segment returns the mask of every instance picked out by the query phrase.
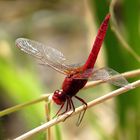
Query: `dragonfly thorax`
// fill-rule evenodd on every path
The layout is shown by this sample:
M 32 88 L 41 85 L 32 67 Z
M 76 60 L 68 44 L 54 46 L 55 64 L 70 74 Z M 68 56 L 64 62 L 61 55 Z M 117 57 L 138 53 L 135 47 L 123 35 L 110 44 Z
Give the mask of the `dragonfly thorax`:
M 63 90 L 56 90 L 53 95 L 52 98 L 55 103 L 59 105 L 61 105 L 66 101 L 66 97 Z

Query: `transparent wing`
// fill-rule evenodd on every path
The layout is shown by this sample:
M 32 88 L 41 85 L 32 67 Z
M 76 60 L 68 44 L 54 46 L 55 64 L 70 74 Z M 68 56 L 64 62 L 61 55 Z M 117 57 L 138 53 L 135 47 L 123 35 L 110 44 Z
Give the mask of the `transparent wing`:
M 51 47 L 47 47 L 44 45 L 38 42 L 23 38 L 18 38 L 16 41 L 16 46 L 23 51 L 33 56 L 42 61 L 44 65 L 48 65 L 54 69 L 64 74 L 69 74 L 77 72 L 76 73 L 75 78 L 80 79 L 88 79 L 90 76 L 90 79 L 95 80 L 103 80 L 113 84 L 117 86 L 125 86 L 129 84 L 127 80 L 120 74 L 114 70 L 110 68 L 103 68 L 96 70 L 98 69 L 91 70 L 93 69 L 89 69 L 83 72 L 82 69 L 83 64 L 73 64 L 69 65 L 65 64 L 65 60 L 66 60 L 63 54 L 57 50 Z
M 67 66 L 72 69 L 76 69 L 80 68 L 85 64 L 83 63 L 78 63 L 74 64 L 68 64 Z
M 121 74 L 114 70 L 110 68 L 105 67 L 107 68 L 96 69 L 98 70 L 93 70 L 92 74 L 90 78 L 93 80 L 103 80 L 117 86 L 120 86 L 121 87 L 129 85 L 129 83 Z
M 63 54 L 59 51 L 51 47 L 47 47 L 44 45 L 38 42 L 23 38 L 18 38 L 16 41 L 16 46 L 21 50 L 35 57 L 40 60 L 41 60 L 44 65 L 48 65 L 54 69 L 64 74 L 70 73 L 70 72 L 74 67 L 75 66 L 70 65 L 66 65 L 65 62 L 66 59 L 65 58 Z M 75 68 L 77 68 L 76 64 L 75 67 Z

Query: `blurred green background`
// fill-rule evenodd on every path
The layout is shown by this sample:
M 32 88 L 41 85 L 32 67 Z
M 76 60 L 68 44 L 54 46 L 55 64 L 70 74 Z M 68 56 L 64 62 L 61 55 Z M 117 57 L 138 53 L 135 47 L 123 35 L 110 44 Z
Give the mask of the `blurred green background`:
M 18 50 L 15 46 L 15 42 L 16 38 L 23 37 L 29 38 L 38 41 L 42 42 L 47 45 L 56 48 L 64 53 L 69 63 L 76 63 L 85 61 L 89 53 L 100 23 L 102 22 L 105 16 L 109 12 L 110 0 L 79 0 L 34 0 L 26 1 L 20 0 L 1 0 L 0 3 L 0 110 L 38 98 L 43 94 L 52 92 L 57 89 L 61 88 L 61 84 L 63 80 L 64 76 L 50 68 L 41 66 L 38 61 Z M 55 140 L 79 140 L 86 140 L 84 139 L 93 140 L 140 140 L 140 89 L 139 88 L 128 92 L 93 108 L 88 110 L 80 127 L 76 127 L 75 124 L 77 117 L 73 117 L 60 124 L 54 130 L 52 135 Z M 10 114 L 0 118 L 0 140 L 12 139 L 40 125 L 45 122 L 45 110 L 44 103 L 40 103 L 28 107 L 15 113 Z M 140 0 L 118 0 L 114 6 L 114 12 L 118 27 L 119 31 L 127 42 L 138 55 L 140 54 L 139 44 L 140 38 Z M 110 27 L 109 28 L 104 43 L 104 45 L 99 55 L 97 62 L 98 67 L 108 66 L 120 72 L 128 71 L 139 68 L 139 63 L 122 45 Z M 105 84 L 86 90 L 81 90 L 79 96 L 90 102 L 95 98 L 107 93 L 115 88 Z M 40 133 L 32 140 L 41 140 L 45 139 L 45 133 Z M 130 82 L 139 79 L 138 75 L 137 77 L 129 80 Z

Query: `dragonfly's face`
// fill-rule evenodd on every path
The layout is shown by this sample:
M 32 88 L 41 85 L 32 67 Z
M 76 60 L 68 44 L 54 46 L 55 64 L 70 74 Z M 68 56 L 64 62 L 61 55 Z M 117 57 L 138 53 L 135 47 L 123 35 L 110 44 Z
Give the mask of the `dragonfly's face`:
M 59 105 L 62 105 L 66 100 L 65 93 L 64 95 L 63 90 L 56 90 L 54 93 L 52 98 L 55 103 Z

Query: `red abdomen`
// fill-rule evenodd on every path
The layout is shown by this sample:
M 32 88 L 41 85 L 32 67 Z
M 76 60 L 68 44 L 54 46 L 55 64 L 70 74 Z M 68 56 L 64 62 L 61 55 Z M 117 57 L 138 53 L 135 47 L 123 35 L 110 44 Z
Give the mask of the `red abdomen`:
M 107 29 L 108 27 L 108 23 L 110 18 L 110 14 L 108 14 L 105 18 L 100 27 L 98 31 L 98 34 L 97 35 L 91 51 L 87 60 L 83 67 L 84 70 L 91 69 L 93 68 L 97 58 L 99 52 L 105 36 L 106 34 Z

